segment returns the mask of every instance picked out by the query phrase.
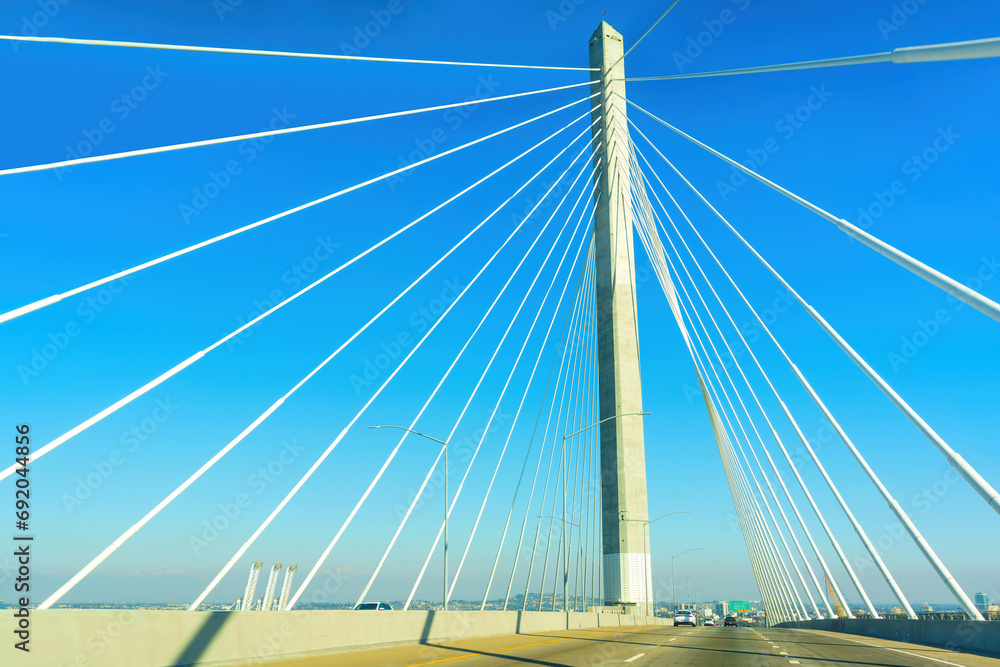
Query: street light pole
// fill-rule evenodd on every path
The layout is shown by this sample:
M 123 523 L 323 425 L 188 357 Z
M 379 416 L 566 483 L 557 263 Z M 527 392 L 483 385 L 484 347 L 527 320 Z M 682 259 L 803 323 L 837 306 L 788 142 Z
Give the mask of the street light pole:
M 647 555 L 650 553 L 649 524 L 671 515 L 678 514 L 684 514 L 691 513 L 688 511 L 674 511 L 660 516 L 654 519 L 648 520 L 629 520 L 632 521 L 641 521 L 644 525 L 644 542 L 645 552 Z M 647 612 L 656 611 L 651 608 L 655 601 L 649 599 L 647 602 L 648 607 Z
M 671 580 L 672 588 L 673 606 L 673 610 L 675 613 L 677 608 L 676 601 L 676 594 L 675 575 L 674 560 L 678 557 L 692 551 L 703 550 L 703 548 L 694 548 L 682 552 L 673 556 L 671 560 Z
M 711 572 L 712 571 L 700 571 L 690 575 L 687 575 L 686 582 L 687 599 L 687 603 L 690 604 L 690 578 L 699 574 Z
M 444 533 L 443 556 L 443 610 L 447 612 L 448 606 L 448 501 L 449 496 L 448 479 L 448 449 L 447 442 L 402 426 L 386 425 L 376 425 L 367 427 L 371 429 L 392 428 L 405 431 L 413 434 L 439 443 L 444 446 L 444 476 L 445 480 L 444 505 Z
M 595 427 L 607 421 L 624 416 L 634 415 L 643 416 L 652 414 L 648 412 L 632 412 L 613 415 L 600 420 L 586 427 L 572 433 L 563 436 L 561 451 L 561 458 L 560 465 L 562 470 L 563 500 L 562 508 L 563 518 L 562 526 L 563 532 L 562 538 L 564 547 L 564 570 L 563 577 L 564 611 L 568 611 L 567 597 L 568 591 L 568 544 L 566 540 L 566 527 L 567 523 L 566 516 L 567 485 L 566 474 L 566 440 L 571 437 Z

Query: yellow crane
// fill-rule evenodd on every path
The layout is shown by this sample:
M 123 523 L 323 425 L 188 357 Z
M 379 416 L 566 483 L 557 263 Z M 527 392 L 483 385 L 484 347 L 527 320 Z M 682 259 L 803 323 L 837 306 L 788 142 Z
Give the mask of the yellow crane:
M 826 579 L 829 594 L 838 618 L 847 618 L 847 615 L 828 577 Z

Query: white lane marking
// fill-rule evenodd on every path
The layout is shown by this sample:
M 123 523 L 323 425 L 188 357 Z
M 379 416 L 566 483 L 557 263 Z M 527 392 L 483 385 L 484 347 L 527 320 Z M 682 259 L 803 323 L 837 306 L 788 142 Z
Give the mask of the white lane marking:
M 789 663 L 792 664 L 801 664 L 800 661 L 793 660 L 789 660 Z
M 950 662 L 927 656 L 921 655 L 902 650 L 874 644 L 844 637 L 838 637 L 838 638 L 868 646 L 901 653 L 915 657 L 936 662 L 954 667 L 966 667 L 968 666 L 957 663 Z M 805 630 L 802 631 L 806 632 L 810 632 L 813 634 L 821 634 Z
M 645 653 L 641 653 L 623 661 L 626 663 L 630 663 L 646 655 Z
M 675 636 L 674 638 L 671 638 L 667 641 L 673 642 L 671 641 L 676 641 L 677 638 Z
M 787 652 L 782 651 L 778 653 L 781 655 L 789 655 L 789 653 Z

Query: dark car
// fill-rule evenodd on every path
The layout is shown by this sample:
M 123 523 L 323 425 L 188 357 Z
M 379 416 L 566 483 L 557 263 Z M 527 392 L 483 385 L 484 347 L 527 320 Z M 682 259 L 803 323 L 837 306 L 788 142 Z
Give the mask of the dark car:
M 727 616 L 724 620 L 723 627 L 737 627 L 738 625 L 737 618 L 733 616 Z
M 385 602 L 371 602 L 367 603 L 362 603 L 357 605 L 354 609 L 357 610 L 368 610 L 391 611 L 392 609 L 391 605 Z

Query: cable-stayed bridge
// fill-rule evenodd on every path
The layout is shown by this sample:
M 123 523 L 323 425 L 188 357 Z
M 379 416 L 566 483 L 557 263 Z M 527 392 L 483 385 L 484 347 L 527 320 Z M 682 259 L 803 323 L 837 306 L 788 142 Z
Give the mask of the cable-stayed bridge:
M 660 8 L 627 41 L 606 22 L 591 36 L 589 61 L 568 65 L 370 56 L 365 52 L 327 53 L 14 35 L 17 63 L 92 58 L 91 69 L 155 54 L 140 76 L 55 159 L 31 157 L 0 169 L 12 216 L 3 249 L 13 257 L 1 322 L 10 355 L 11 458 L 1 474 L 15 499 L 14 545 L 33 550 L 32 610 L 101 598 L 126 564 L 157 574 L 132 578 L 132 601 L 163 597 L 160 581 L 190 592 L 187 609 L 306 610 L 336 601 L 400 600 L 404 611 L 429 606 L 582 613 L 599 608 L 645 619 L 660 601 L 676 608 L 704 568 L 676 569 L 701 542 L 657 537 L 658 520 L 695 522 L 709 500 L 690 489 L 723 487 L 743 549 L 709 561 L 751 572 L 767 624 L 844 616 L 917 618 L 923 601 L 951 604 L 973 622 L 985 621 L 974 595 L 994 584 L 968 564 L 996 544 L 973 530 L 1000 512 L 995 457 L 977 434 L 995 432 L 995 371 L 996 291 L 994 191 L 942 204 L 915 223 L 923 233 L 903 234 L 891 222 L 937 172 L 938 160 L 978 160 L 962 135 L 989 147 L 996 133 L 934 120 L 926 142 L 855 213 L 836 204 L 837 170 L 863 170 L 893 118 L 868 118 L 863 154 L 839 150 L 852 136 L 828 136 L 831 159 L 771 169 L 837 95 L 860 105 L 852 73 L 881 67 L 913 91 L 933 82 L 966 81 L 996 65 L 997 39 L 926 42 L 888 50 L 687 71 L 736 14 L 706 20 L 685 49 L 663 46 L 674 6 Z M 300 66 L 310 87 L 329 86 L 334 121 L 273 105 L 261 131 L 184 134 L 191 121 L 169 103 L 161 118 L 167 140 L 136 145 L 130 130 L 154 97 L 183 76 L 210 80 L 200 91 L 224 108 L 213 66 L 242 77 L 244 63 L 260 63 L 280 83 Z M 773 79 L 836 69 L 841 79 L 805 86 L 806 96 L 773 124 L 774 135 L 733 141 L 729 124 L 716 139 L 675 121 L 679 79 L 698 79 L 699 91 L 734 79 L 759 98 Z M 669 74 L 633 74 L 633 57 L 658 48 L 674 55 Z M 474 71 L 471 89 L 436 91 L 436 71 Z M 917 379 L 918 363 L 934 354 L 948 370 Z M 698 429 L 676 436 L 676 411 L 698 415 Z M 827 313 L 832 295 L 853 290 L 853 308 Z M 145 212 L 168 189 L 170 219 Z M 939 353 L 959 327 L 969 349 Z M 728 528 L 701 518 L 701 539 Z M 715 177 L 688 170 L 696 160 L 715 165 Z M 815 273 L 783 258 L 810 255 Z M 874 346 L 868 330 L 881 330 L 890 351 Z M 936 263 L 935 245 L 957 249 Z M 712 457 L 684 460 L 693 447 Z

